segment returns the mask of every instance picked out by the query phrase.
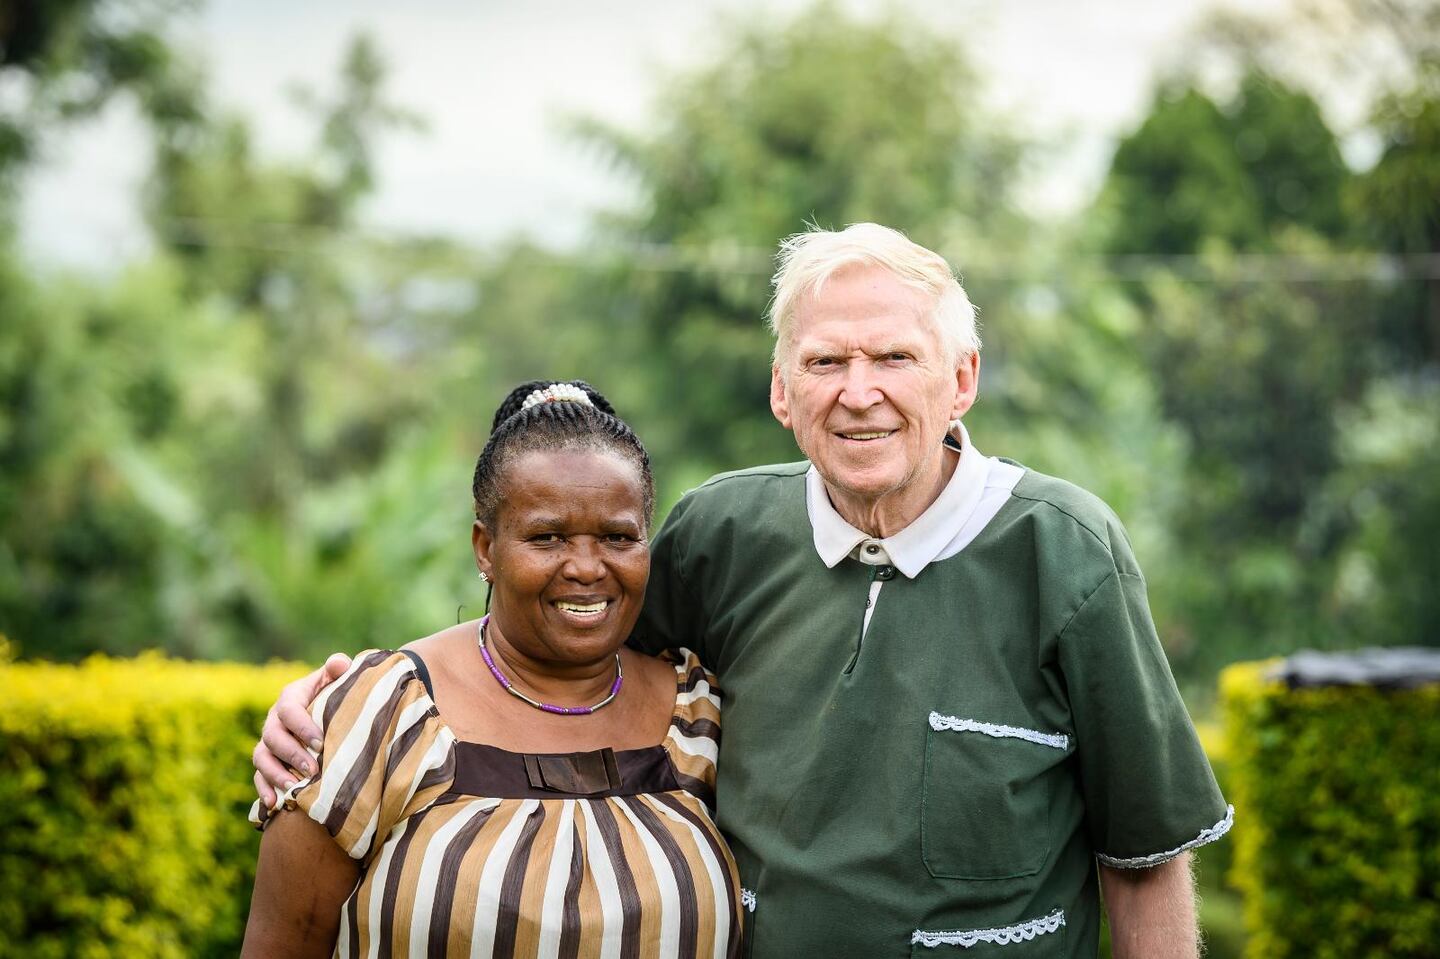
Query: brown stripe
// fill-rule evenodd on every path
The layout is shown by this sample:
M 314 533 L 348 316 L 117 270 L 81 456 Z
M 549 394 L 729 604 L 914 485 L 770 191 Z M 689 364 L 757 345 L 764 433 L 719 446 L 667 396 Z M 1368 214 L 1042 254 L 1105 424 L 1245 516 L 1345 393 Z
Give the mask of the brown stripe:
M 393 777 L 396 769 L 410 753 L 417 740 L 428 732 L 433 733 L 433 724 L 427 720 L 438 719 L 438 712 L 433 705 L 427 711 L 425 718 L 416 721 L 397 738 L 392 741 L 390 754 L 385 769 L 385 776 L 388 781 Z
M 682 790 L 689 793 L 704 804 L 708 810 L 715 810 L 715 791 L 713 786 L 707 781 L 680 773 L 677 768 L 676 778 Z
M 459 870 L 463 858 L 470 849 L 479 833 L 491 816 L 493 809 L 485 809 L 477 813 L 458 830 L 446 847 L 442 856 L 436 884 L 436 891 L 431 911 L 428 940 L 433 955 L 435 945 L 447 941 Z
M 404 833 L 398 841 L 390 858 L 389 870 L 385 878 L 383 890 L 378 891 L 372 890 L 370 895 L 381 894 L 381 921 L 379 943 L 379 959 L 390 959 L 393 936 L 393 927 L 400 880 L 409 849 L 415 837 L 417 822 L 406 820 Z
M 351 674 L 332 692 L 327 700 L 322 722 L 324 729 L 329 729 L 335 713 L 346 698 L 350 690 L 361 678 L 369 668 L 396 654 L 389 651 L 381 650 L 372 653 L 361 660 L 360 668 L 352 670 Z
M 454 778 L 456 771 L 456 755 L 453 742 L 452 743 L 442 764 L 427 771 L 423 776 L 417 787 L 416 796 L 428 790 L 441 786 L 448 787 Z
M 572 824 L 571 838 L 572 850 L 568 877 L 564 896 L 561 920 L 561 932 L 558 950 L 559 959 L 577 959 L 579 952 L 581 925 L 581 915 L 579 901 L 585 859 L 578 828 Z M 578 820 L 579 811 L 577 802 L 576 816 Z
M 354 761 L 334 799 L 333 805 L 325 824 L 332 836 L 339 836 L 367 781 L 379 778 L 381 771 L 376 762 L 377 755 L 388 735 L 396 714 L 408 700 L 416 698 L 408 679 L 401 678 L 373 720 L 363 748 Z M 357 839 L 373 809 L 358 809 L 361 821 L 354 830 Z M 415 689 L 424 689 L 417 684 Z
M 545 806 L 537 801 L 534 809 L 529 815 L 505 871 L 499 893 L 497 924 L 492 950 L 493 956 L 510 956 L 514 954 L 518 923 L 520 916 L 520 901 L 529 860 L 535 837 L 545 819 Z
M 733 857 L 728 848 L 721 843 L 713 822 L 688 807 L 680 798 L 669 793 L 652 797 L 669 807 L 696 827 L 704 838 L 721 867 L 726 887 L 726 899 L 731 907 L 730 939 L 726 951 L 727 958 L 739 956 L 741 941 L 742 917 L 739 903 L 738 878 Z
M 702 682 L 709 683 L 711 693 L 723 699 L 723 695 L 714 678 L 702 667 L 697 664 L 691 667 L 679 676 L 677 684 L 679 692 L 684 693 L 694 691 Z
M 678 893 L 680 909 L 679 922 L 679 955 L 695 957 L 697 945 L 697 902 L 695 878 L 685 857 L 674 837 L 653 811 L 640 800 L 632 798 L 621 798 L 622 802 L 650 833 L 663 852 L 669 864 Z
M 640 916 L 641 904 L 635 878 L 628 862 L 614 814 L 606 801 L 597 801 L 590 804 L 590 809 L 609 856 L 619 892 L 622 910 L 621 959 L 639 959 L 641 928 Z
M 718 742 L 720 738 L 720 724 L 711 718 L 696 718 L 687 720 L 677 714 L 672 720 L 671 726 L 682 734 L 689 738 L 707 738 Z
M 460 910 L 460 921 L 451 923 L 446 942 L 429 942 L 430 954 L 450 956 L 469 956 L 473 942 L 484 946 L 491 943 L 494 930 L 492 925 L 477 929 L 474 923 L 474 912 L 481 898 L 481 881 L 497 843 L 514 817 L 521 814 L 523 803 L 501 803 L 492 806 L 489 822 L 467 853 L 460 867 L 458 880 L 455 885 L 454 900 Z M 488 800 L 469 800 L 465 808 L 477 803 L 483 804 Z
M 604 940 L 605 918 L 599 887 L 599 879 L 593 868 L 587 868 L 583 874 L 576 905 L 581 924 L 578 959 L 601 959 L 601 952 Z M 576 802 L 575 824 L 581 849 L 585 851 L 587 865 L 606 854 L 591 855 L 591 833 L 597 828 L 593 824 L 593 808 L 596 803 L 582 800 Z
M 351 895 L 345 909 L 345 920 L 350 926 L 350 945 L 349 954 L 345 959 L 357 959 L 361 956 L 360 931 L 358 919 L 358 892 Z

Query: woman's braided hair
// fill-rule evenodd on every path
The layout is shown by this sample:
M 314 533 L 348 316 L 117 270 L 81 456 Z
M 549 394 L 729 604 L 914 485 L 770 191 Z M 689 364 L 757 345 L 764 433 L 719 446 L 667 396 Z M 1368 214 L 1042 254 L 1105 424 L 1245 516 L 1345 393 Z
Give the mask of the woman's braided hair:
M 501 484 L 511 461 L 529 452 L 570 450 L 614 453 L 634 464 L 641 475 L 647 529 L 653 512 L 654 486 L 649 456 L 635 432 L 615 414 L 613 406 L 598 391 L 583 381 L 536 380 L 519 385 L 508 394 L 497 409 L 489 438 L 475 465 L 472 488 L 476 519 L 493 531 L 498 508 L 504 494 Z M 580 389 L 592 404 L 563 399 L 539 402 L 526 407 L 525 402 L 533 393 L 555 387 Z

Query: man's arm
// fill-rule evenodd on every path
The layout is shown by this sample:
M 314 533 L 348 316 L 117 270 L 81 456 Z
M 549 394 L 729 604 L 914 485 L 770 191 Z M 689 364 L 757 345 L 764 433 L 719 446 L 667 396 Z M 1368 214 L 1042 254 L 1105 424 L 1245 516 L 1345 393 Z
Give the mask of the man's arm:
M 300 811 L 281 811 L 269 822 L 262 839 L 256 878 L 241 959 L 311 959 L 325 959 L 333 954 L 343 905 L 355 887 L 359 876 L 358 864 L 345 853 L 322 826 Z
M 330 656 L 322 667 L 285 686 L 276 703 L 269 709 L 262 731 L 262 737 L 252 752 L 252 762 L 256 770 L 254 781 L 257 794 L 266 808 L 275 808 L 277 791 L 286 789 L 297 780 L 292 769 L 307 777 L 314 772 L 311 757 L 303 744 L 309 744 L 318 751 L 320 747 L 321 732 L 309 715 L 309 707 L 321 690 L 345 673 L 351 664 L 351 658 L 342 652 Z
M 1117 959 L 1198 959 L 1200 946 L 1190 854 L 1186 852 L 1153 867 L 1128 869 L 1099 865 L 1100 882 L 1111 931 L 1113 955 Z

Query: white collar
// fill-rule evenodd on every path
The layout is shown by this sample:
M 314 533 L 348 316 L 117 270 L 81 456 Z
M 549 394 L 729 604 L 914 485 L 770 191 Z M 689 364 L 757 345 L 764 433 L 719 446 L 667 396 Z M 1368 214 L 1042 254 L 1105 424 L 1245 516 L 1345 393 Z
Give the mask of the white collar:
M 878 545 L 894 566 L 908 578 L 914 578 L 954 540 L 974 512 L 984 492 L 992 461 L 974 448 L 963 424 L 958 427 L 962 448 L 954 473 L 935 501 L 914 521 L 890 537 L 876 539 L 850 525 L 833 507 L 819 473 L 812 464 L 806 475 L 806 500 L 816 550 L 825 565 L 832 568 L 863 545 Z

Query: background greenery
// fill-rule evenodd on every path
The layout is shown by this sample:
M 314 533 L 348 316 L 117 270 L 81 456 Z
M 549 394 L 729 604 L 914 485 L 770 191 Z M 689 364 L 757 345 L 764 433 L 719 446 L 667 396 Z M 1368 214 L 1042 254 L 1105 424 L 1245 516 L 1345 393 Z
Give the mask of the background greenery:
M 986 339 L 980 403 L 967 421 L 980 448 L 1077 481 L 1108 499 L 1132 531 L 1170 659 L 1194 709 L 1206 715 L 1222 664 L 1300 649 L 1440 642 L 1440 209 L 1440 10 L 1420 0 L 1301 2 L 1283 19 L 1219 18 L 1197 26 L 1189 57 L 1158 78 L 1148 114 L 1120 140 L 1098 196 L 1076 218 L 1036 218 L 1019 203 L 1026 175 L 1053 156 L 1052 145 L 1021 136 L 1022 118 L 990 114 L 965 42 L 894 15 L 862 18 L 824 3 L 781 24 L 725 26 L 714 57 L 667 78 L 657 112 L 641 130 L 572 117 L 567 133 L 608 159 L 634 185 L 634 203 L 596 217 L 582 248 L 563 252 L 517 243 L 477 251 L 444 236 L 376 237 L 360 228 L 377 142 L 410 133 L 424 107 L 388 101 L 383 50 L 359 36 L 330 88 L 308 94 L 314 148 L 299 156 L 266 156 L 254 146 L 250 121 L 210 98 L 197 55 L 172 39 L 166 1 L 68 0 L 6 6 L 0 27 L 0 373 L 0 630 L 20 657 L 61 660 L 158 648 L 188 658 L 260 661 L 395 644 L 438 628 L 478 602 L 467 546 L 469 472 L 494 406 L 512 383 L 535 376 L 582 376 L 605 390 L 653 449 L 664 508 L 710 472 L 798 455 L 766 407 L 769 344 L 761 323 L 776 240 L 811 223 L 886 222 L 948 255 L 981 310 Z M 17 189 L 50 137 L 119 98 L 135 104 L 150 130 L 153 157 L 142 200 L 155 251 L 104 276 L 36 270 L 15 231 Z M 1335 129 L 1319 104 L 1338 81 L 1371 99 L 1359 127 Z M 1370 145 L 1364 164 L 1347 163 L 1341 140 Z

